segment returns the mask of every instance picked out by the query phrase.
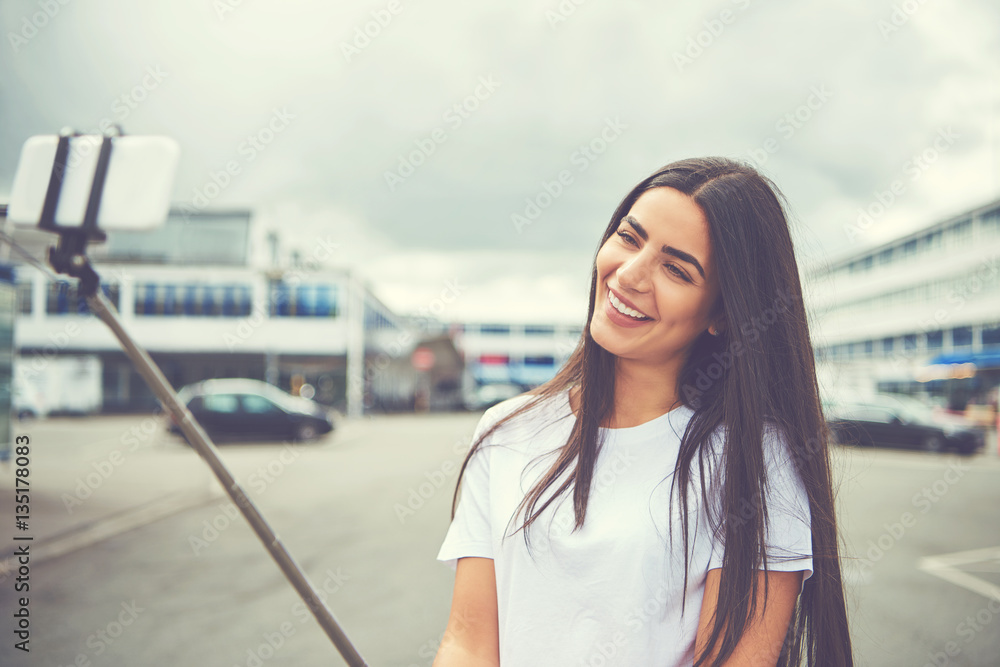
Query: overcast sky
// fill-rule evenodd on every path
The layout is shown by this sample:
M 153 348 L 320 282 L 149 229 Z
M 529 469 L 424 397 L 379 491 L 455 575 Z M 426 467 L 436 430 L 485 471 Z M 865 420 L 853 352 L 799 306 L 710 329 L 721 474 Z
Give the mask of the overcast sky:
M 450 0 L 351 2 L 266 2 L 262 0 L 174 0 L 158 3 L 111 0 L 4 0 L 0 5 L 4 42 L 0 64 L 0 201 L 8 196 L 21 144 L 32 134 L 51 134 L 66 126 L 95 132 L 104 118 L 121 123 L 128 134 L 166 134 L 178 139 L 183 152 L 173 196 L 177 205 L 252 208 L 255 214 L 255 253 L 263 256 L 266 231 L 279 230 L 285 249 L 310 258 L 320 239 L 337 244 L 333 263 L 356 267 L 386 303 L 401 313 L 426 308 L 447 289 L 459 294 L 442 313 L 442 318 L 582 321 L 595 246 L 616 204 L 633 184 L 666 162 L 690 156 L 719 155 L 752 160 L 779 185 L 791 203 L 792 225 L 801 264 L 826 261 L 1000 197 L 1000 6 L 995 2 L 723 0 L 713 3 L 516 0 L 488 5 Z M 859 208 L 870 208 L 898 180 L 896 201 L 862 229 L 857 227 Z M 224 188 L 210 187 L 229 162 L 239 169 Z M 541 206 L 530 224 L 518 224 L 515 215 L 526 216 L 531 199 Z

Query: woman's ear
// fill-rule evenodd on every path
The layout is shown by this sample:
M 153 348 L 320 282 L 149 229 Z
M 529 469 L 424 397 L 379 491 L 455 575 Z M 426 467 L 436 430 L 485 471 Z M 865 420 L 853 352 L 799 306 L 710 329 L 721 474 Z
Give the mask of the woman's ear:
M 720 297 L 716 302 L 713 309 L 708 330 L 709 334 L 715 336 L 725 333 L 727 326 L 726 319 L 723 310 L 723 305 Z

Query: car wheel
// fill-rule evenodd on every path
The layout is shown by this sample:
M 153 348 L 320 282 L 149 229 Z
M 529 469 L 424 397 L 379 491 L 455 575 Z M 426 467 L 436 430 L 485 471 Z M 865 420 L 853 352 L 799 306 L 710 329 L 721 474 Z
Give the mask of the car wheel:
M 311 424 L 300 424 L 296 430 L 296 440 L 301 441 L 309 441 L 315 439 L 318 434 L 316 427 Z
M 922 441 L 922 450 L 931 453 L 940 453 L 944 452 L 946 448 L 944 438 L 938 435 L 929 435 Z

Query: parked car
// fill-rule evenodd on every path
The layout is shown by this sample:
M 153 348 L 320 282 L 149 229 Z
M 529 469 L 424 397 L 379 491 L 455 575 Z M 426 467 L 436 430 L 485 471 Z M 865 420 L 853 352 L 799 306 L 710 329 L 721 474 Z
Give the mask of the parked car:
M 334 430 L 335 426 L 332 416 L 324 406 L 305 398 L 293 396 L 265 382 L 247 379 L 213 379 L 185 387 L 178 392 L 179 397 L 213 440 L 284 439 L 308 441 Z M 181 434 L 179 426 L 172 417 L 169 431 Z
M 465 401 L 465 408 L 472 411 L 487 409 L 503 401 L 521 394 L 527 391 L 522 386 L 511 383 L 490 383 L 477 387 L 472 396 Z
M 824 407 L 828 424 L 837 443 L 853 445 L 919 449 L 931 452 L 942 452 L 952 450 L 965 454 L 973 453 L 984 446 L 984 434 L 974 424 L 960 417 L 938 413 L 912 397 L 895 394 L 876 394 L 865 398 L 826 402 Z
M 40 418 L 47 416 L 47 412 L 39 392 L 32 387 L 22 387 L 17 383 L 13 383 L 12 412 L 18 420 L 22 420 Z

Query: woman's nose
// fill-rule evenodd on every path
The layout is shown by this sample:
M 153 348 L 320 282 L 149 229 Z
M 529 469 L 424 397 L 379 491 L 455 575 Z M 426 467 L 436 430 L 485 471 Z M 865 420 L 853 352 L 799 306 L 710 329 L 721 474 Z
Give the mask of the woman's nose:
M 634 256 L 622 264 L 617 271 L 618 283 L 624 289 L 629 289 L 637 291 L 643 291 L 648 287 L 649 277 L 649 271 L 648 262 L 639 254 Z

